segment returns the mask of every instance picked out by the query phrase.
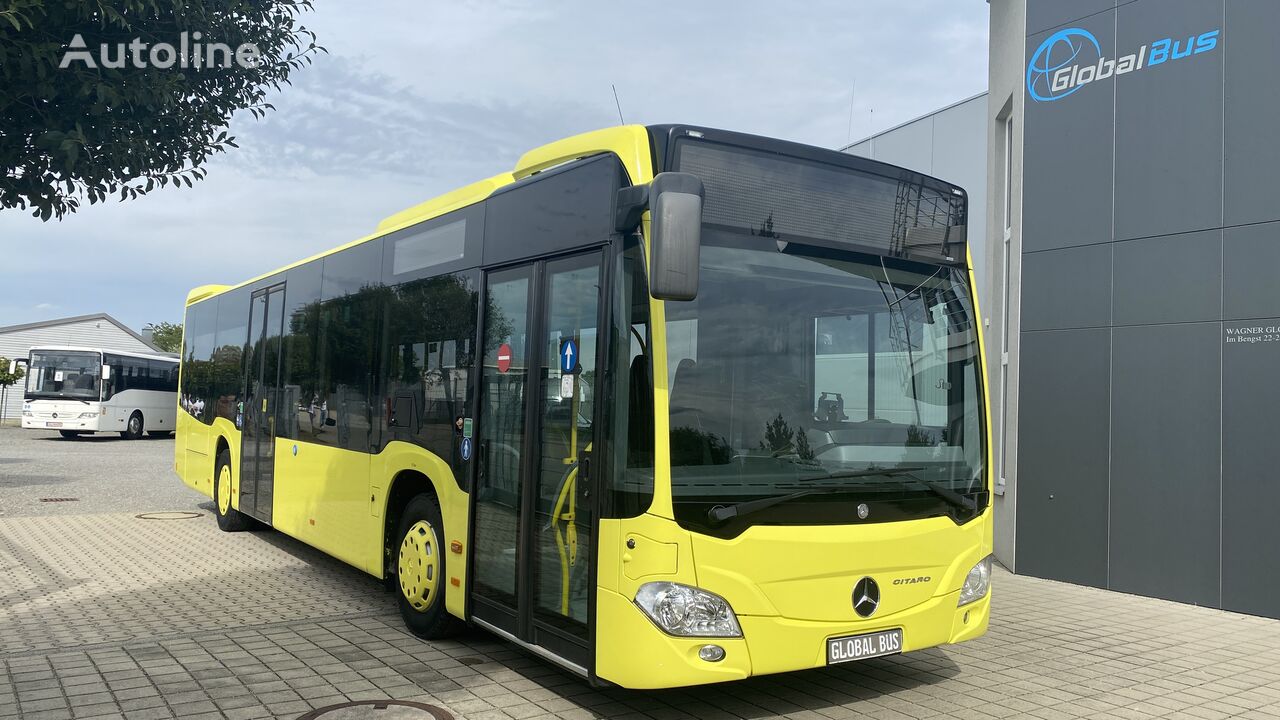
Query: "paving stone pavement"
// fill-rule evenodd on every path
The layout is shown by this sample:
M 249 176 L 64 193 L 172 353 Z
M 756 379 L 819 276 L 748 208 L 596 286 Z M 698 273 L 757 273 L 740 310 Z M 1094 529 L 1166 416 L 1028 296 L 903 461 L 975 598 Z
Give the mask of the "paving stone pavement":
M 296 718 L 314 708 L 354 700 L 394 698 L 439 705 L 460 718 L 617 717 L 650 718 L 1017 718 L 1280 718 L 1280 622 L 996 572 L 992 627 L 986 637 L 970 643 L 823 669 L 715 686 L 653 692 L 597 689 L 480 631 L 447 642 L 423 642 L 403 632 L 391 598 L 378 582 L 275 532 L 219 533 L 208 510 L 191 520 L 143 520 L 121 513 L 0 519 L 0 719 L 19 718 Z

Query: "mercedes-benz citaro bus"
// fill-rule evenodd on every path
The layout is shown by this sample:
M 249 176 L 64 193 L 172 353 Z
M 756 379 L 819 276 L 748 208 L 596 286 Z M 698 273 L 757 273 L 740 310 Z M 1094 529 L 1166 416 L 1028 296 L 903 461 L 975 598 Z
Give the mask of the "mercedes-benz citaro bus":
M 76 346 L 43 346 L 31 348 L 28 358 L 21 426 L 28 429 L 58 430 L 65 439 L 100 432 L 117 432 L 126 439 L 139 439 L 145 434 L 162 437 L 172 434 L 175 429 L 179 363 L 176 357 Z
M 215 499 L 217 522 L 226 531 L 264 523 L 387 581 L 411 632 L 436 639 L 470 622 L 594 682 L 641 688 L 684 686 L 815 667 L 970 640 L 988 628 L 992 535 L 987 417 L 979 320 L 966 241 L 966 196 L 961 189 L 918 173 L 842 153 L 731 132 L 684 126 L 623 126 L 579 135 L 527 152 L 512 170 L 387 217 L 372 235 L 239 284 L 200 286 L 187 299 L 176 468 L 185 483 Z

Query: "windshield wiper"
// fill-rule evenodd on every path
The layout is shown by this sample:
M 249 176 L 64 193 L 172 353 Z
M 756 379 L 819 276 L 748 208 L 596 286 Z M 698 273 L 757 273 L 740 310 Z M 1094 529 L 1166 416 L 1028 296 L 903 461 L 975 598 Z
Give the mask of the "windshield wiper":
M 750 501 L 739 502 L 728 505 L 716 505 L 708 510 L 707 516 L 710 521 L 717 524 L 725 522 L 733 518 L 755 513 L 798 498 L 808 496 L 850 492 L 850 488 L 811 488 L 782 495 L 772 496 Z
M 786 494 L 768 497 L 725 505 L 717 505 L 708 510 L 707 516 L 713 523 L 722 523 L 730 519 L 758 512 L 795 499 L 807 496 L 848 492 L 852 489 L 846 487 L 834 488 L 827 487 L 801 490 Z M 841 479 L 905 474 L 924 469 L 920 467 L 900 467 L 898 468 L 872 469 L 839 473 L 829 473 L 809 479 Z
M 868 470 L 851 473 L 833 473 L 814 479 L 828 479 L 854 477 L 877 476 L 891 477 L 897 475 L 905 475 L 916 483 L 923 486 L 932 493 L 960 509 L 971 511 L 977 511 L 977 500 L 973 498 L 960 493 L 939 483 L 922 479 L 912 473 L 926 469 L 922 467 L 896 467 L 879 470 Z
M 871 477 L 892 477 L 898 475 L 904 475 L 937 496 L 960 509 L 972 512 L 977 510 L 977 500 L 957 492 L 939 483 L 921 479 L 912 473 L 925 469 L 921 467 L 896 467 L 881 469 L 872 469 L 839 473 L 830 473 L 810 479 L 820 480 Z M 734 518 L 756 513 L 801 497 L 850 492 L 854 488 L 844 487 L 817 487 L 785 494 L 725 505 L 717 505 L 708 510 L 707 518 L 714 523 L 719 524 Z

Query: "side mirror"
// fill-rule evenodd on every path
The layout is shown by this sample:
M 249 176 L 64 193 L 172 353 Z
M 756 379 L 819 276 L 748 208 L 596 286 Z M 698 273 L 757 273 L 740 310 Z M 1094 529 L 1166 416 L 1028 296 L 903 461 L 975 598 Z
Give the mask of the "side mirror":
M 101 379 L 105 380 L 109 380 L 111 376 L 111 366 L 105 364 L 101 366 Z
M 658 174 L 648 186 L 632 186 L 619 191 L 616 228 L 619 232 L 630 232 L 639 222 L 644 209 L 649 209 L 651 218 L 650 235 L 651 252 L 649 280 L 650 293 L 655 299 L 688 301 L 696 298 L 698 292 L 701 226 L 704 192 L 703 183 L 695 176 L 687 173 L 668 172 Z
M 12 359 L 14 360 L 10 360 L 8 371 L 9 374 L 16 374 L 18 365 L 17 359 Z
M 650 293 L 655 299 L 688 301 L 697 297 L 699 283 L 700 235 L 702 226 L 703 184 L 695 175 L 672 172 L 657 174 L 650 186 L 651 234 Z

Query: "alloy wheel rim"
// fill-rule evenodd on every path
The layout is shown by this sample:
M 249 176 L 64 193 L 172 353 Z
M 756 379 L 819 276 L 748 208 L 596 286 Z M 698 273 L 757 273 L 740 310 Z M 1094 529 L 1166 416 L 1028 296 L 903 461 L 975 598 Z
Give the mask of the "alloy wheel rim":
M 397 566 L 399 583 L 402 594 L 412 607 L 419 612 L 424 612 L 432 605 L 438 584 L 439 568 L 438 542 L 434 528 L 427 521 L 419 521 L 410 528 L 403 539 L 400 547 Z

